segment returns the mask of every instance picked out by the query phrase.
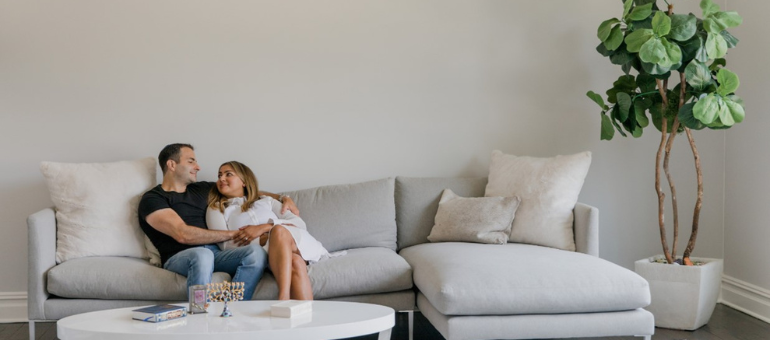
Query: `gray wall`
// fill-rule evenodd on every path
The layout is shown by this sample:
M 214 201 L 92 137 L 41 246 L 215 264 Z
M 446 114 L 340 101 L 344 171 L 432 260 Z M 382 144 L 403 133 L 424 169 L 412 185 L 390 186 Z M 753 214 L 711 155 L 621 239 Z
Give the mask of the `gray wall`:
M 219 163 L 233 159 L 241 160 L 256 170 L 264 189 L 278 191 L 396 176 L 486 176 L 492 149 L 520 155 L 549 156 L 591 150 L 594 157 L 580 200 L 601 209 L 601 257 L 630 268 L 634 260 L 660 253 L 653 179 L 658 134 L 649 129 L 642 138 L 600 142 L 598 108 L 584 96 L 588 89 L 604 93 L 621 71 L 595 52 L 597 24 L 621 12 L 618 0 L 550 1 L 209 1 L 0 1 L 0 174 L 0 259 L 0 296 L 17 297 L 26 290 L 26 216 L 52 204 L 38 169 L 39 161 L 104 162 L 154 156 L 164 144 L 180 141 L 194 143 L 203 168 L 198 179 L 213 180 Z M 728 207 L 728 221 L 760 229 L 756 208 L 744 211 L 729 202 L 730 196 L 762 202 L 759 197 L 745 198 L 755 185 L 750 177 L 730 186 L 725 206 L 725 132 L 705 131 L 695 133 L 703 161 L 706 191 L 696 256 L 726 257 L 723 240 L 731 240 L 751 257 L 761 258 L 765 251 L 745 248 L 741 238 L 753 238 L 753 230 L 723 238 L 724 207 Z M 678 179 L 682 231 L 688 230 L 695 187 L 690 150 L 681 136 L 674 151 L 673 170 Z M 748 103 L 750 119 L 738 131 L 759 134 L 761 105 L 762 74 L 736 68 L 743 80 L 742 94 Z M 728 172 L 743 170 L 760 154 L 753 140 L 728 132 Z M 770 289 L 767 273 L 745 276 Z M 747 46 L 752 34 L 743 30 L 741 37 Z M 737 49 L 735 59 L 752 50 Z M 734 217 L 737 211 L 757 218 Z
M 729 67 L 740 75 L 741 83 L 738 93 L 746 101 L 747 117 L 743 124 L 727 132 L 726 160 L 724 245 L 725 259 L 725 275 L 733 279 L 733 285 L 727 285 L 730 289 L 724 297 L 735 304 L 751 306 L 746 312 L 770 322 L 770 272 L 766 259 L 770 258 L 770 249 L 767 245 L 770 238 L 770 224 L 765 216 L 770 200 L 770 158 L 767 151 L 770 140 L 766 129 L 770 124 L 770 118 L 767 114 L 770 109 L 766 91 L 770 88 L 770 70 L 766 65 L 770 57 L 770 38 L 767 34 L 766 19 L 762 16 L 770 10 L 770 3 L 763 1 L 730 1 L 731 5 L 744 17 L 744 24 L 734 30 L 741 39 L 740 45 L 731 56 Z

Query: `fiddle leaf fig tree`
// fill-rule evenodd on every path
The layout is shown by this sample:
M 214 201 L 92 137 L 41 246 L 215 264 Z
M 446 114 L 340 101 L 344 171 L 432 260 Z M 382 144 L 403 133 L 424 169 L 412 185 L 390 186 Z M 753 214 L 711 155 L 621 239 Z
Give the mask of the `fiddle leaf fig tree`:
M 601 94 L 590 91 L 586 95 L 600 107 L 601 126 L 600 140 L 611 140 L 615 135 L 641 137 L 644 129 L 652 124 L 661 136 L 656 158 L 655 185 L 658 198 L 658 223 L 664 255 L 669 263 L 675 263 L 679 230 L 676 190 L 669 168 L 671 149 L 676 136 L 685 133 L 693 154 L 698 185 L 690 238 L 682 257 L 682 263 L 691 265 L 690 257 L 696 241 L 703 191 L 703 184 L 700 159 L 691 130 L 726 129 L 743 121 L 745 114 L 743 101 L 735 94 L 740 84 L 738 76 L 726 68 L 727 63 L 725 57 L 729 49 L 737 45 L 739 40 L 727 31 L 741 24 L 743 19 L 735 12 L 723 11 L 711 0 L 703 0 L 699 3 L 703 15 L 699 18 L 692 14 L 673 14 L 673 3 L 662 9 L 657 6 L 657 0 L 624 0 L 622 16 L 606 20 L 599 25 L 597 35 L 600 42 L 596 50 L 613 64 L 620 66 L 623 73 L 606 92 L 606 102 Z M 665 193 L 661 185 L 661 168 L 664 173 L 670 189 L 673 215 L 673 246 L 669 250 L 664 219 Z M 669 88 L 669 79 L 673 86 Z

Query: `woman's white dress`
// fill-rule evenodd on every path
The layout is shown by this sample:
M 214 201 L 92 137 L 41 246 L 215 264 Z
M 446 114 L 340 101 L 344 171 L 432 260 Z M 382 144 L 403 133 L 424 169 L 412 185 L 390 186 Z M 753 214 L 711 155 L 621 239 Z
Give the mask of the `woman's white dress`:
M 237 230 L 243 226 L 263 224 L 267 223 L 284 226 L 291 234 L 303 259 L 312 262 L 317 262 L 323 257 L 328 257 L 329 253 L 306 229 L 306 224 L 301 218 L 288 211 L 284 214 L 280 213 L 282 205 L 279 201 L 267 196 L 263 196 L 252 204 L 244 213 L 240 207 L 246 202 L 245 197 L 241 197 L 229 199 L 223 212 L 209 207 L 206 215 L 208 228 L 212 230 Z M 233 241 L 219 243 L 220 249 L 229 249 L 237 247 Z M 269 242 L 262 247 L 267 251 L 269 247 Z M 256 238 L 253 242 L 260 242 Z

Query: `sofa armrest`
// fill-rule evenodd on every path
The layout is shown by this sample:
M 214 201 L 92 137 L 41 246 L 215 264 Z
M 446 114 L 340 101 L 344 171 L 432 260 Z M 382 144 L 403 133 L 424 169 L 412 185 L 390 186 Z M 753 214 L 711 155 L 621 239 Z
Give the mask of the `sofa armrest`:
M 574 217 L 574 234 L 576 247 L 576 251 L 598 257 L 599 255 L 599 211 L 597 208 L 581 203 L 577 203 L 573 211 Z
M 48 208 L 30 215 L 27 220 L 28 230 L 28 316 L 30 321 L 41 320 L 45 320 L 44 306 L 44 302 L 48 299 L 49 295 L 46 289 L 47 272 L 56 265 L 56 225 L 55 212 L 53 208 Z

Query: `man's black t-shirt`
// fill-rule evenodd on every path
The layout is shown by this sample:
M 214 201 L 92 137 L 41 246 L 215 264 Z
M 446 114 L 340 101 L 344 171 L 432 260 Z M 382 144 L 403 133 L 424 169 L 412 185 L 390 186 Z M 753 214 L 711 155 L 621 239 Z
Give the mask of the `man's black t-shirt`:
M 198 246 L 181 244 L 169 236 L 158 231 L 147 223 L 146 217 L 157 210 L 170 208 L 176 212 L 187 225 L 194 226 L 207 229 L 206 216 L 208 195 L 214 184 L 213 182 L 197 182 L 188 185 L 184 193 L 163 191 L 161 184 L 144 193 L 139 204 L 138 212 L 140 227 L 159 251 L 162 263 L 165 264 L 170 257 L 183 250 Z

